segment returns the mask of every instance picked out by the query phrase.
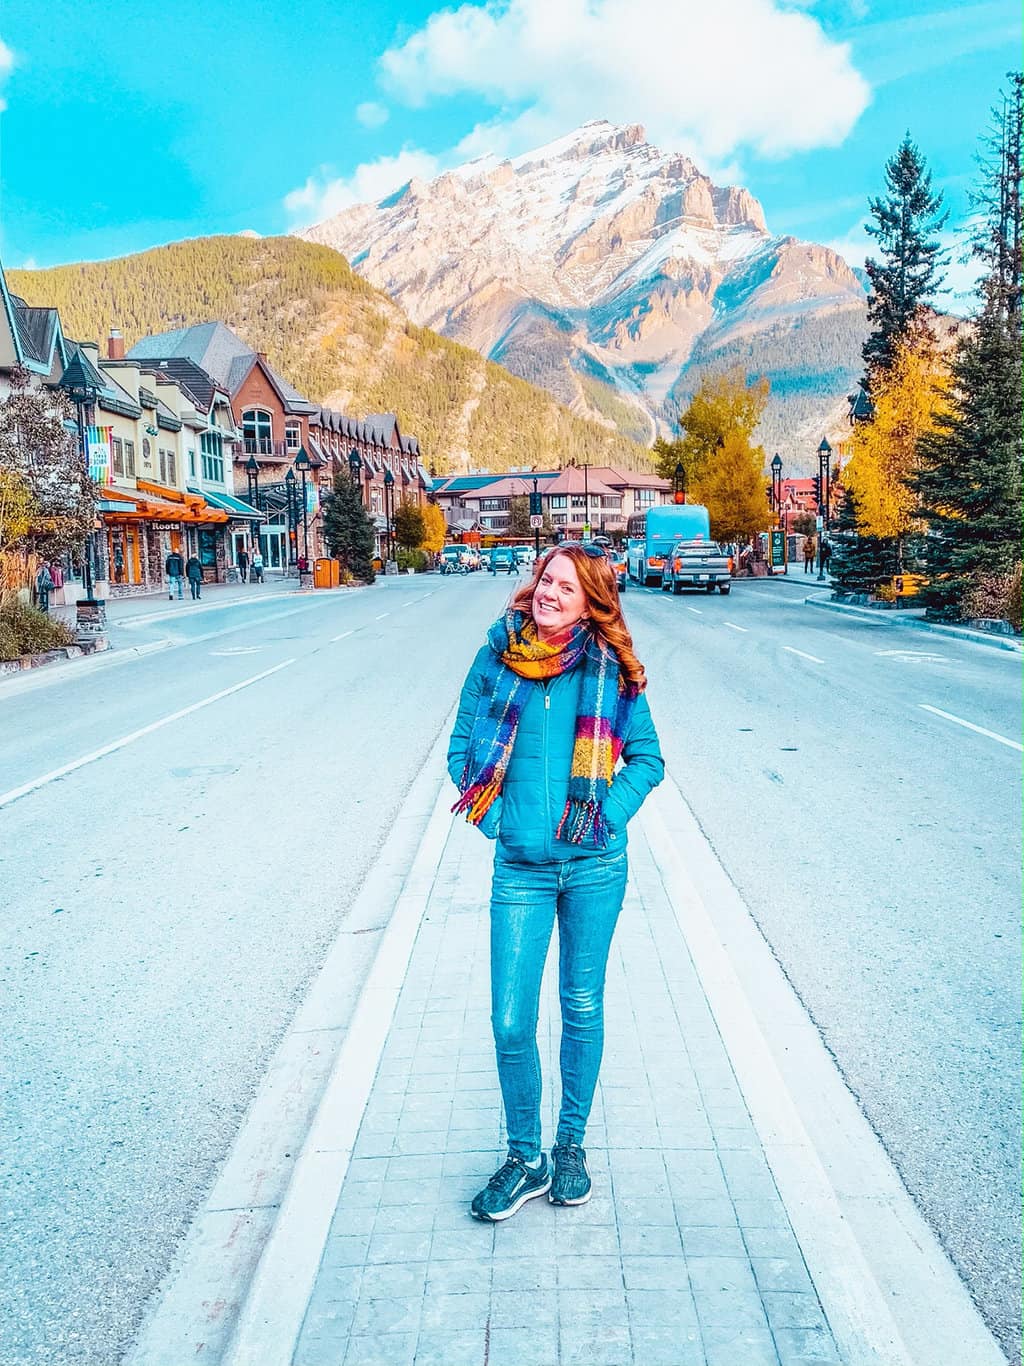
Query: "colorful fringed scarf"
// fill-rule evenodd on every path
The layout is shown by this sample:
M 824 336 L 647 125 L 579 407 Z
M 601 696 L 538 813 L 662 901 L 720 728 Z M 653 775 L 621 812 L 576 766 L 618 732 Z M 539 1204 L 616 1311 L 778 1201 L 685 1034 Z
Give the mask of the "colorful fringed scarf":
M 460 785 L 461 796 L 452 811 L 465 811 L 468 822 L 478 825 L 501 791 L 513 747 L 524 700 L 523 681 L 550 679 L 578 666 L 583 669 L 567 803 L 556 829 L 556 837 L 578 845 L 590 841 L 603 848 L 608 840 L 603 807 L 628 728 L 636 691 L 623 680 L 615 652 L 582 621 L 563 642 L 552 644 L 539 641 L 532 618 L 511 609 L 491 627 L 487 637 L 492 652 L 481 692 L 470 742 L 469 754 Z

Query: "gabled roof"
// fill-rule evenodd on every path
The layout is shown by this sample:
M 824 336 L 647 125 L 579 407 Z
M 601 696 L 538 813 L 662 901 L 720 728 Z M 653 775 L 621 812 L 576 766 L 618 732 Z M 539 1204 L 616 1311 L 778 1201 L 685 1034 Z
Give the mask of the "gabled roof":
M 208 413 L 213 403 L 215 394 L 220 393 L 229 398 L 228 390 L 198 364 L 188 357 L 169 357 L 149 364 L 143 363 L 143 370 L 155 376 L 167 377 L 177 384 L 198 409 Z
M 30 306 L 18 296 L 9 293 L 1 266 L 0 281 L 2 285 L 3 306 L 16 363 L 37 374 L 50 375 L 56 367 L 61 370 L 65 367 L 69 356 L 68 346 L 64 336 L 58 312 L 55 308 Z
M 131 418 L 139 418 L 143 409 L 125 390 L 107 375 L 99 370 L 80 346 L 72 343 L 69 358 L 57 383 L 58 387 L 68 391 L 78 389 L 95 391 L 97 404 L 101 409 Z

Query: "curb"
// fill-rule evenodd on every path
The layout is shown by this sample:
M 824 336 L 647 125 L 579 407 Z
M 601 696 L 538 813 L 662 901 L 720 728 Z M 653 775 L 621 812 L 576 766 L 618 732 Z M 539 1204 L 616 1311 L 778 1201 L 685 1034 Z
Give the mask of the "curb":
M 100 669 L 122 664 L 171 647 L 174 643 L 171 638 L 163 638 L 143 645 L 118 649 L 108 648 L 86 656 L 73 656 L 63 660 L 54 660 L 50 665 L 0 676 L 0 703 L 4 700 L 68 678 L 87 675 Z
M 220 1363 L 252 1361 L 262 1366 L 289 1366 L 369 1091 L 450 824 L 444 761 L 449 715 L 396 818 L 393 833 L 381 849 L 310 986 L 274 1052 L 221 1171 L 148 1306 L 145 1320 L 124 1360 L 125 1366 L 178 1366 L 194 1359 Z
M 681 930 L 791 1224 L 846 1366 L 935 1366 L 955 1360 L 957 1366 L 1006 1366 L 1006 1359 L 941 1245 L 917 1208 L 873 1129 L 857 1104 L 816 1027 L 674 781 L 668 778 L 642 809 L 640 820 L 667 897 Z
M 804 598 L 805 604 L 821 609 L 853 615 L 865 620 L 872 620 L 888 626 L 905 625 L 940 635 L 961 639 L 992 648 L 1017 653 L 1024 651 L 1024 643 L 1013 638 L 953 625 L 928 621 L 909 613 L 866 608 L 855 605 L 833 602 L 818 596 Z

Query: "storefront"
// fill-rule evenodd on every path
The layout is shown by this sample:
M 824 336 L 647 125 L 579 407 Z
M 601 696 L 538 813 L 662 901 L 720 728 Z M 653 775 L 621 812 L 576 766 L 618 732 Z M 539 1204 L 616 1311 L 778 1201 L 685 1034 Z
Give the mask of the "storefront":
M 104 489 L 100 508 L 102 549 L 100 558 L 105 559 L 109 578 L 105 594 L 112 598 L 160 592 L 165 584 L 164 564 L 172 549 L 187 555 L 197 552 L 197 532 L 213 533 L 213 540 L 205 541 L 208 556 L 212 554 L 214 568 L 217 563 L 217 538 L 223 543 L 223 525 L 228 519 L 227 513 L 208 507 L 202 498 L 188 498 L 174 489 L 160 490 L 178 498 L 160 498 L 140 481 L 140 490 L 131 492 L 109 487 Z M 209 582 L 226 576 L 204 566 L 205 576 Z

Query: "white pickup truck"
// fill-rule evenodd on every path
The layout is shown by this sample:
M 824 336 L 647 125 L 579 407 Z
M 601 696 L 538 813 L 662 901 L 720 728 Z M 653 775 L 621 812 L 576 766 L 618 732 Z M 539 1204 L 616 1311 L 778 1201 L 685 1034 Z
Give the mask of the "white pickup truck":
M 684 589 L 702 589 L 712 593 L 717 588 L 720 593 L 729 594 L 731 586 L 731 560 L 716 542 L 701 539 L 676 542 L 666 560 L 662 577 L 662 590 L 678 594 Z

